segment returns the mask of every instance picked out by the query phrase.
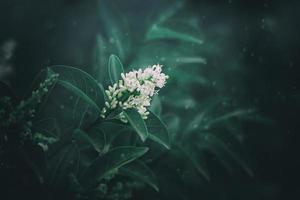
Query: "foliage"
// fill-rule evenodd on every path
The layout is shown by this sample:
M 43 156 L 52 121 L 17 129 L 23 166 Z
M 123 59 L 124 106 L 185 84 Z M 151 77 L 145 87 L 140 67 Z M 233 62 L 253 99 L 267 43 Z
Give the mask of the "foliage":
M 201 30 L 187 19 L 180 16 L 180 12 L 184 7 L 184 3 L 180 1 L 167 8 L 146 27 L 143 33 L 144 37 L 138 42 L 122 33 L 128 32 L 127 23 L 120 23 L 126 18 L 110 12 L 111 4 L 106 1 L 101 8 L 101 17 L 105 26 L 104 33 L 97 35 L 94 51 L 93 69 L 95 69 L 95 77 L 78 68 L 67 66 L 51 66 L 39 74 L 33 84 L 32 95 L 17 103 L 13 103 L 10 97 L 2 97 L 0 115 L 1 120 L 0 161 L 3 175 L 20 170 L 20 164 L 26 166 L 32 175 L 31 179 L 37 182 L 31 189 L 41 188 L 36 198 L 57 199 L 128 199 L 137 198 L 140 193 L 144 193 L 144 199 L 166 198 L 179 199 L 188 199 L 199 190 L 193 185 L 202 186 L 217 178 L 209 169 L 214 165 L 221 165 L 232 174 L 238 167 L 246 172 L 249 176 L 253 176 L 253 172 L 242 152 L 244 138 L 241 127 L 245 118 L 253 113 L 252 109 L 237 109 L 230 105 L 233 96 L 226 96 L 226 80 L 218 74 L 204 74 L 207 60 L 199 55 L 203 50 L 202 46 L 205 42 L 201 37 Z M 104 88 L 117 82 L 127 66 L 145 66 L 159 62 L 167 67 L 167 72 L 170 77 L 170 84 L 163 92 L 162 98 L 155 96 L 151 105 L 148 119 L 144 120 L 135 109 L 117 110 L 104 119 L 99 116 L 107 98 Z M 113 117 L 123 112 L 129 123 L 125 123 Z M 215 86 L 217 77 L 219 88 Z M 9 190 L 7 195 L 13 195 Z M 17 177 L 14 181 L 21 179 Z
M 154 113 L 160 118 L 164 119 L 170 133 L 170 142 L 161 144 L 171 150 L 162 152 L 155 145 L 150 148 L 150 157 L 152 169 L 159 177 L 160 194 L 147 193 L 148 198 L 152 199 L 161 197 L 171 199 L 192 199 L 199 194 L 199 187 L 206 185 L 218 178 L 213 175 L 210 171 L 213 165 L 223 166 L 231 175 L 241 168 L 250 178 L 254 175 L 251 166 L 251 162 L 244 148 L 245 137 L 243 133 L 243 124 L 247 124 L 247 119 L 255 114 L 255 109 L 240 108 L 234 92 L 243 87 L 236 86 L 231 91 L 226 74 L 214 69 L 207 69 L 214 66 L 208 63 L 209 58 L 205 58 L 201 55 L 213 56 L 213 60 L 220 51 L 221 47 L 215 41 L 206 41 L 202 31 L 195 21 L 195 14 L 185 12 L 186 4 L 182 1 L 177 1 L 173 5 L 168 4 L 155 12 L 142 31 L 143 38 L 137 41 L 130 37 L 120 38 L 115 35 L 113 37 L 114 41 L 126 41 L 126 43 L 118 45 L 118 49 L 125 53 L 125 67 L 146 66 L 158 62 L 166 67 L 167 73 L 170 77 L 167 88 L 163 93 L 162 97 L 157 97 L 152 103 Z M 234 63 L 222 62 L 222 69 L 228 69 L 233 75 L 238 75 L 240 68 Z M 106 52 L 117 53 L 114 49 L 113 45 L 103 39 L 101 44 L 96 44 L 95 49 L 106 47 Z M 122 27 L 110 22 L 109 29 L 116 29 L 120 32 L 128 32 L 128 27 Z M 112 22 L 126 19 L 126 15 L 121 12 L 110 18 Z M 114 3 L 102 3 L 103 8 L 109 9 Z M 97 38 L 105 38 L 105 35 L 99 34 Z M 135 49 L 128 50 L 128 46 L 134 46 Z M 103 15 L 103 19 L 108 18 Z M 99 56 L 98 60 L 103 60 Z M 103 71 L 100 66 L 99 71 Z M 184 185 L 189 189 L 184 189 Z
M 140 164 L 132 165 L 125 170 L 136 179 L 148 184 L 158 191 L 158 187 L 154 181 L 156 176 L 139 158 L 149 150 L 144 142 L 148 137 L 147 127 L 151 130 L 156 129 L 166 131 L 164 124 L 154 115 L 150 117 L 155 119 L 145 122 L 134 108 L 122 111 L 128 119 L 129 125 L 118 120 L 100 117 L 100 109 L 104 106 L 105 96 L 102 85 L 86 73 L 76 68 L 65 66 L 53 66 L 44 71 L 49 77 L 34 91 L 30 97 L 14 108 L 11 104 L 8 97 L 4 97 L 1 102 L 5 105 L 1 111 L 1 128 L 2 132 L 1 139 L 2 156 L 11 153 L 6 144 L 14 139 L 8 138 L 12 132 L 20 137 L 29 137 L 22 143 L 29 142 L 41 147 L 39 151 L 44 155 L 45 159 L 33 160 L 28 160 L 28 164 L 36 175 L 42 186 L 46 188 L 49 199 L 73 198 L 80 199 L 97 199 L 99 195 L 104 198 L 113 194 L 102 193 L 104 185 L 110 190 L 109 182 L 118 179 L 119 169 L 138 159 Z M 167 143 L 166 132 L 152 132 L 157 142 L 163 144 Z M 35 115 L 28 119 L 26 113 L 31 112 L 38 104 L 42 104 L 37 110 Z M 130 138 L 119 145 L 114 143 L 121 135 Z M 108 65 L 114 71 L 118 71 L 117 65 Z M 14 130 L 16 124 L 21 125 L 21 130 Z M 15 148 L 23 149 L 22 144 Z M 30 118 L 31 126 L 27 126 Z M 69 95 L 62 98 L 62 94 Z M 8 164 L 4 161 L 4 166 Z M 45 75 L 41 72 L 40 76 Z

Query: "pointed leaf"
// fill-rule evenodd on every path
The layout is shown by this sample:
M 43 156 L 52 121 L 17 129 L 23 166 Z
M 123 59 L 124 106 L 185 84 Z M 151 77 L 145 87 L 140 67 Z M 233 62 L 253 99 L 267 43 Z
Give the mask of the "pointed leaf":
M 70 175 L 75 173 L 76 176 L 79 165 L 79 153 L 76 144 L 72 144 L 62 148 L 50 161 L 49 173 L 51 178 L 50 180 L 50 184 L 54 186 L 59 185 L 60 187 L 62 186 L 66 186 L 69 184 L 66 182 L 66 178 Z
M 33 122 L 35 129 L 39 132 L 45 133 L 47 135 L 45 136 L 50 136 L 59 139 L 60 135 L 61 135 L 57 122 L 55 118 L 43 118 L 45 119 L 40 119 L 36 121 Z
M 204 41 L 188 33 L 180 32 L 176 30 L 171 29 L 167 27 L 164 27 L 160 25 L 154 24 L 151 28 L 147 34 L 146 39 L 148 40 L 167 39 L 173 39 L 180 40 L 184 41 L 198 44 L 202 44 L 203 42 Z
M 132 109 L 127 109 L 123 111 L 128 120 L 130 124 L 133 128 L 138 134 L 143 142 L 144 141 L 145 141 L 148 136 L 148 131 L 145 122 L 142 118 L 141 116 L 136 109 L 130 108 Z
M 59 74 L 59 80 L 66 82 L 67 82 L 79 90 L 87 96 L 88 96 L 90 100 L 94 102 L 94 104 L 98 105 L 98 108 L 102 108 L 104 105 L 104 94 L 99 84 L 92 76 L 85 72 L 77 68 L 72 67 L 68 66 L 57 65 L 55 66 L 51 66 L 50 69 Z
M 109 83 L 107 75 L 108 73 L 108 68 L 102 66 L 106 66 L 108 62 L 109 57 L 108 48 L 107 49 L 108 44 L 106 43 L 108 43 L 103 36 L 104 35 L 98 34 L 97 33 L 96 38 L 95 45 L 93 49 L 92 56 L 92 67 L 93 67 L 96 80 L 100 81 L 103 85 L 105 85 Z
M 164 119 L 166 120 L 167 127 L 170 134 L 169 133 L 170 137 L 170 141 L 171 140 L 173 141 L 176 137 L 178 133 L 178 131 L 180 127 L 180 118 L 176 115 L 166 115 L 165 117 L 164 115 Z
M 256 110 L 251 109 L 247 109 L 243 110 L 243 109 L 241 110 L 236 110 L 225 114 L 219 117 L 217 117 L 208 122 L 207 123 L 205 126 L 206 130 L 207 129 L 213 125 L 230 119 L 232 118 L 239 117 L 251 114 Z
M 99 129 L 105 134 L 106 141 L 106 145 L 109 147 L 112 144 L 115 139 L 123 130 L 128 128 L 129 127 L 127 124 L 127 126 L 122 123 L 119 124 L 111 122 L 106 121 L 102 123 L 96 128 Z M 122 142 L 124 142 L 123 140 Z M 124 146 L 124 143 L 123 144 Z
M 230 171 L 232 170 L 230 166 L 230 159 L 232 159 L 237 162 L 248 175 L 252 177 L 253 176 L 253 172 L 252 170 L 245 161 L 246 160 L 242 159 L 240 155 L 232 150 L 219 138 L 209 133 L 204 133 L 202 138 L 204 139 L 200 145 L 210 151 L 217 156 L 218 159 L 223 163 L 226 168 Z
M 76 129 L 73 134 L 74 138 L 78 141 L 79 147 L 80 148 L 93 147 L 94 150 L 100 153 L 101 153 L 104 147 L 105 140 L 104 142 L 103 140 L 105 139 L 102 132 L 102 134 L 101 134 L 99 129 L 97 133 L 95 132 L 88 134 L 82 130 L 78 129 Z
M 170 149 L 170 142 L 169 133 L 166 126 L 165 125 L 160 119 L 160 118 L 155 115 L 152 111 L 149 111 L 149 114 L 147 119 L 145 120 L 149 134 L 149 138 L 154 141 L 159 143 L 168 149 Z
M 177 13 L 182 9 L 184 5 L 184 1 L 180 1 L 182 0 L 174 2 L 173 3 L 168 6 L 168 7 L 163 9 L 163 12 L 160 12 L 160 14 L 157 20 L 156 21 L 157 24 L 162 23 L 163 23 L 169 19 Z
M 176 145 L 179 150 L 183 152 L 186 157 L 195 167 L 198 171 L 206 180 L 210 181 L 210 176 L 208 170 L 206 166 L 206 162 L 202 156 L 202 152 L 199 152 L 197 156 L 194 152 L 190 151 L 183 147 L 179 145 Z M 202 159 L 199 158 L 201 157 Z
M 94 108 L 100 112 L 100 110 L 96 103 L 88 96 L 83 92 L 75 86 L 70 83 L 65 81 L 59 80 L 58 83 L 59 84 L 66 88 L 67 89 L 73 92 L 78 96 L 88 103 L 88 104 L 93 106 Z
M 128 176 L 146 183 L 158 192 L 159 190 L 158 185 L 158 181 L 156 176 L 152 170 L 146 165 L 143 162 L 139 161 L 135 161 L 137 162 L 133 162 L 125 166 L 120 169 L 120 173 L 126 176 Z
M 117 83 L 121 78 L 121 73 L 125 73 L 124 72 L 123 66 L 119 58 L 115 55 L 111 55 L 109 59 L 108 68 L 109 66 L 108 72 L 109 70 L 109 76 L 112 84 Z
M 127 55 L 130 50 L 131 43 L 130 38 L 132 37 L 128 37 L 129 27 L 129 25 L 126 17 L 124 17 L 124 13 L 119 11 L 121 10 L 120 9 L 116 9 L 116 6 L 114 1 L 102 1 L 99 5 L 99 12 L 98 12 L 100 15 L 103 33 L 106 37 L 105 39 L 107 40 L 106 47 L 108 52 L 115 53 L 123 60 L 123 59 L 127 58 Z
M 129 163 L 138 158 L 144 154 L 148 151 L 148 147 L 139 147 L 126 146 L 122 147 L 118 147 L 95 159 L 85 171 L 82 176 L 82 182 L 88 186 L 90 186 L 103 178 L 111 172 Z
M 107 137 L 103 131 L 98 127 L 101 125 L 97 126 L 96 126 L 87 132 L 92 141 L 92 143 L 94 147 L 97 152 L 102 153 L 104 151 L 105 147 L 107 144 Z
M 152 98 L 151 104 L 149 108 L 149 110 L 150 110 L 158 116 L 160 116 L 162 111 L 162 106 L 160 98 L 156 95 Z

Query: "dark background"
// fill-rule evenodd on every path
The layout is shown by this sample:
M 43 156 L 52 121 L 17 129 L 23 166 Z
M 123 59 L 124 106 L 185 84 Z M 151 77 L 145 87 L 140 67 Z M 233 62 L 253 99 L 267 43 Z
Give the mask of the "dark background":
M 256 161 L 255 168 L 255 175 L 253 179 L 243 177 L 238 181 L 244 184 L 244 190 L 237 190 L 234 185 L 226 185 L 226 181 L 216 184 L 223 185 L 229 193 L 223 199 L 231 199 L 238 196 L 242 193 L 249 199 L 296 199 L 296 196 L 300 196 L 299 171 L 299 124 L 300 78 L 299 62 L 300 32 L 300 1 L 295 0 L 287 1 L 241 1 L 236 0 L 218 1 L 191 1 L 186 2 L 189 11 L 197 14 L 204 32 L 208 40 L 214 40 L 225 45 L 226 52 L 215 57 L 219 59 L 239 60 L 244 68 L 242 79 L 245 95 L 239 98 L 248 105 L 253 105 L 266 117 L 272 121 L 272 125 L 267 127 L 260 125 L 246 127 L 249 131 L 256 132 L 249 137 L 249 150 Z M 74 66 L 82 66 L 87 72 L 92 70 L 87 66 L 91 65 L 90 57 L 95 40 L 96 33 L 102 32 L 101 23 L 97 13 L 96 1 L 70 0 L 51 0 L 47 1 L 31 0 L 0 0 L 0 44 L 9 39 L 13 39 L 17 45 L 12 59 L 10 63 L 13 67 L 13 72 L 7 80 L 19 96 L 24 95 L 36 74 L 46 66 L 54 64 L 62 64 Z M 159 9 L 160 1 L 117 1 L 128 15 L 133 16 L 131 28 L 138 39 L 144 22 L 153 9 Z M 224 38 L 222 25 L 230 28 Z M 163 1 L 164 5 L 173 1 Z

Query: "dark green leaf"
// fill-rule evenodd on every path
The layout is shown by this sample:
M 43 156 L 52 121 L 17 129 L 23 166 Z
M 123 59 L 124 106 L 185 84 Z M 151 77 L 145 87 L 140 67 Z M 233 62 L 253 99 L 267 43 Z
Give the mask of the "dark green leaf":
M 106 85 L 108 82 L 108 76 L 107 78 L 108 71 L 107 67 L 103 67 L 103 66 L 107 66 L 109 55 L 107 45 L 108 41 L 106 41 L 102 35 L 98 34 L 97 33 L 95 44 L 92 55 L 92 66 L 94 71 L 95 77 L 98 81 L 99 81 L 104 85 Z
M 131 108 L 123 111 L 128 120 L 130 124 L 133 128 L 138 134 L 143 142 L 144 141 L 145 141 L 148 136 L 148 131 L 145 122 L 142 118 L 141 116 L 136 109 Z
M 67 179 L 71 174 L 76 175 L 78 170 L 79 164 L 79 153 L 76 144 L 72 144 L 62 148 L 59 152 L 57 152 L 55 156 L 50 160 L 49 165 L 50 163 L 49 170 L 50 178 L 49 183 L 55 187 L 58 186 L 62 187 L 62 186 L 66 187 L 69 185 L 66 181 Z
M 101 123 L 100 125 L 95 128 L 98 129 L 104 133 L 106 142 L 105 145 L 107 150 L 111 145 L 115 139 L 122 131 L 128 128 L 129 127 L 125 125 L 120 123 L 121 124 L 110 122 L 104 121 L 106 122 Z M 122 142 L 124 146 L 124 141 L 122 141 Z
M 169 27 L 164 27 L 161 25 L 154 24 L 150 29 L 148 33 L 147 34 L 146 39 L 148 40 L 167 39 L 173 39 L 180 40 L 184 41 L 198 44 L 202 44 L 203 42 L 204 41 L 191 34 L 187 32 L 182 32 L 168 28 Z
M 90 105 L 91 105 L 97 110 L 100 112 L 100 109 L 95 102 L 91 99 L 83 92 L 75 86 L 70 83 L 65 81 L 59 80 L 58 83 L 59 84 L 66 88 L 67 89 L 73 92 L 79 97 L 83 99 L 85 101 Z
M 224 165 L 229 171 L 232 171 L 230 164 L 232 159 L 239 165 L 240 165 L 245 172 L 250 176 L 253 176 L 253 172 L 252 170 L 241 156 L 236 152 L 232 150 L 219 138 L 210 133 L 203 133 L 203 137 L 202 135 L 203 140 L 199 146 L 201 148 L 205 148 L 209 151 L 216 155 L 216 156 Z
M 158 116 L 160 116 L 162 111 L 162 106 L 160 98 L 156 95 L 152 98 L 151 104 L 149 108 L 149 110 L 150 110 Z
M 196 150 L 188 150 L 185 148 L 179 145 L 176 145 L 180 151 L 182 151 L 188 160 L 189 161 L 194 165 L 197 170 L 205 179 L 209 181 L 210 179 L 209 173 L 206 165 L 206 161 L 201 151 L 197 152 L 198 153 L 194 152 Z
M 95 79 L 87 73 L 77 68 L 66 66 L 56 65 L 58 66 L 51 66 L 50 69 L 59 74 L 59 80 L 69 83 L 67 87 L 71 85 L 78 90 L 79 90 L 86 95 L 89 99 L 89 101 L 93 101 L 93 106 L 97 105 L 100 110 L 104 105 L 104 95 L 103 91 Z
M 51 91 L 47 100 L 44 104 L 43 109 L 40 110 L 38 118 L 51 118 L 55 119 L 59 128 L 61 133 L 65 135 L 72 132 L 71 127 L 87 127 L 95 121 L 99 117 L 100 111 L 104 105 L 104 96 L 103 91 L 99 84 L 88 74 L 82 70 L 71 67 L 65 66 L 53 66 L 48 68 L 49 73 L 55 73 L 59 74 L 59 79 Z
M 157 178 L 153 171 L 146 165 L 142 162 L 136 161 L 137 162 L 133 162 L 125 166 L 120 169 L 120 173 L 126 176 L 128 176 L 146 183 L 158 192 L 159 191 Z
M 101 132 L 101 130 L 96 131 L 87 133 L 79 129 L 76 129 L 73 134 L 73 136 L 77 141 L 79 145 L 79 149 L 83 148 L 92 147 L 93 147 L 93 149 L 100 153 L 102 153 L 104 147 L 105 139 L 104 133 Z
M 40 119 L 36 121 L 33 122 L 34 126 L 34 127 L 36 130 L 36 131 L 44 133 L 47 136 L 53 137 L 59 139 L 59 138 L 61 135 L 58 125 L 58 124 L 55 118 L 46 118 L 44 119 Z
M 17 150 L 20 154 L 28 166 L 29 167 L 31 168 L 32 172 L 34 172 L 40 183 L 44 183 L 45 179 L 44 174 L 45 176 L 46 164 L 46 159 L 45 154 L 40 145 L 29 145 L 24 148 Z M 21 163 L 24 164 L 26 164 L 25 163 Z
M 87 132 L 87 133 L 91 139 L 94 147 L 97 152 L 102 153 L 104 151 L 107 144 L 107 137 L 103 131 L 97 126 Z
M 108 49 L 109 53 L 113 53 L 117 54 L 123 61 L 127 57 L 127 55 L 130 51 L 130 37 L 128 37 L 129 27 L 127 20 L 127 19 L 121 11 L 115 8 L 117 7 L 114 1 L 101 1 L 99 8 L 99 13 L 102 20 L 101 22 L 102 26 L 102 29 L 106 37 L 105 39 L 109 42 L 105 43 L 107 44 L 106 48 Z
M 43 119 L 53 119 L 56 123 L 57 126 L 56 130 L 61 134 L 59 135 L 61 138 L 73 132 L 73 128 L 82 127 L 87 127 L 95 121 L 99 116 L 99 110 L 87 102 L 91 100 L 88 97 L 81 93 L 77 94 L 73 91 L 78 89 L 71 90 L 67 88 L 61 84 L 56 84 L 43 108 L 39 114 L 38 118 Z M 46 126 L 45 125 L 46 131 L 52 131 L 52 127 Z M 85 100 L 81 96 L 77 96 L 82 94 L 88 100 Z
M 144 154 L 148 151 L 148 147 L 137 147 L 126 146 L 122 147 L 118 147 L 95 159 L 85 171 L 82 176 L 82 182 L 86 184 L 86 186 L 90 186 L 103 178 L 110 173 L 128 163 L 129 163 L 138 158 Z
M 225 115 L 218 117 L 217 117 L 213 119 L 208 122 L 207 123 L 205 126 L 206 130 L 207 129 L 211 126 L 218 123 L 228 120 L 232 118 L 239 117 L 246 115 L 252 114 L 255 111 L 251 109 L 247 109 L 245 110 L 238 110 L 227 113 Z
M 145 120 L 146 124 L 149 134 L 149 138 L 154 141 L 159 143 L 168 149 L 170 149 L 170 140 L 168 131 L 164 123 L 151 111 L 149 111 L 149 114 L 147 119 Z
M 123 66 L 119 58 L 115 55 L 111 55 L 109 59 L 108 67 L 109 75 L 110 79 L 112 84 L 117 83 L 121 78 L 121 73 L 125 73 L 124 72 Z
M 180 118 L 176 115 L 167 115 L 165 116 L 164 117 L 165 121 L 166 119 L 166 124 L 169 132 L 170 134 L 169 133 L 170 137 L 170 141 L 171 140 L 173 141 L 176 137 L 179 130 L 180 124 Z
M 184 5 L 184 1 L 180 1 L 182 0 L 174 2 L 171 4 L 166 8 L 164 8 L 163 12 L 161 12 L 157 20 L 156 21 L 157 24 L 159 24 L 163 23 L 169 19 L 173 16 L 180 10 L 181 10 Z
M 117 118 L 122 111 L 122 109 L 118 107 L 117 108 L 111 111 L 108 115 L 109 116 L 106 116 L 105 120 L 112 120 Z

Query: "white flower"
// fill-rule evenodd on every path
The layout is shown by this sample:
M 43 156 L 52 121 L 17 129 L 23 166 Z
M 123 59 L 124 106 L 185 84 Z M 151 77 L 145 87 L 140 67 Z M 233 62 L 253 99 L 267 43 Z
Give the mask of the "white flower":
M 141 85 L 137 88 L 137 92 L 138 91 L 142 94 L 140 95 L 147 96 L 153 96 L 155 91 L 155 85 L 152 81 L 146 80 L 145 80 L 143 85 Z
M 148 112 L 146 108 L 150 106 L 151 98 L 154 94 L 157 94 L 158 90 L 164 86 L 168 77 L 168 76 L 163 73 L 161 67 L 163 66 L 157 65 L 150 66 L 145 69 L 134 70 L 125 74 L 123 73 L 121 74 L 122 80 L 119 80 L 118 84 L 114 84 L 113 86 L 109 86 L 105 92 L 108 98 L 108 102 L 105 102 L 106 108 L 102 108 L 101 117 L 105 118 L 106 114 L 119 107 L 122 109 L 136 108 L 143 118 L 143 119 L 147 119 Z M 122 121 L 127 122 L 127 120 L 123 113 L 118 116 Z

